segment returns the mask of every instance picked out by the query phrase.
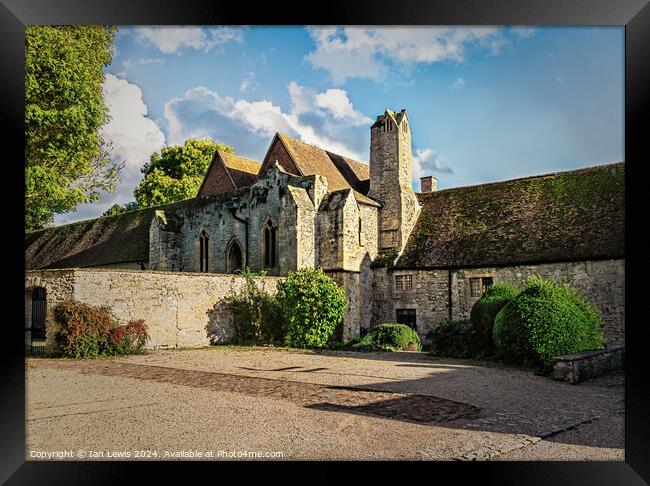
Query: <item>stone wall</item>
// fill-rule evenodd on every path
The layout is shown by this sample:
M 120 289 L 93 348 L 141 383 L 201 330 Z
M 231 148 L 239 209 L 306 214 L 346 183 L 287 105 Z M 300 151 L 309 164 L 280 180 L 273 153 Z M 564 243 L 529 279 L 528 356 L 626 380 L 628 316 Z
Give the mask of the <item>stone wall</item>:
M 47 346 L 52 349 L 56 327 L 52 317 L 52 310 L 56 304 L 70 297 L 93 306 L 109 305 L 117 319 L 123 323 L 136 319 L 145 319 L 151 337 L 148 348 L 198 347 L 220 342 L 227 342 L 232 336 L 232 314 L 222 305 L 231 292 L 239 292 L 243 287 L 245 279 L 241 276 L 218 274 L 197 274 L 174 272 L 90 269 L 26 271 L 25 288 L 30 289 L 36 287 L 45 287 L 47 294 Z M 254 278 L 267 292 L 274 293 L 280 278 L 267 276 Z
M 384 268 L 374 269 L 372 315 L 369 325 L 375 325 L 380 322 L 391 322 L 395 320 L 395 309 L 416 309 L 418 333 L 423 337 L 432 326 L 438 325 L 443 318 L 450 315 L 454 319 L 468 319 L 473 304 L 480 298 L 470 296 L 470 277 L 492 277 L 494 283 L 508 282 L 522 284 L 532 274 L 566 283 L 577 289 L 587 300 L 598 307 L 603 317 L 603 330 L 609 346 L 624 345 L 625 299 L 624 260 L 607 260 L 556 263 L 502 267 L 491 267 L 451 270 L 409 270 L 389 271 Z M 413 287 L 412 291 L 395 291 L 395 276 L 402 274 L 412 275 Z
M 232 200 L 198 199 L 194 204 L 157 211 L 157 216 L 152 223 L 150 233 L 150 266 L 152 270 L 196 272 L 200 271 L 199 252 L 199 235 L 205 230 L 209 239 L 209 250 L 208 267 L 211 273 L 229 273 L 228 252 L 233 245 L 238 244 L 242 253 L 242 267 L 248 266 L 254 270 L 266 270 L 269 275 L 283 275 L 314 260 L 313 255 L 304 253 L 304 240 L 297 229 L 309 230 L 314 210 L 308 191 L 314 183 L 313 179 L 299 178 L 286 173 L 276 164 L 271 164 L 265 172 L 264 176 L 252 185 L 233 194 Z M 270 268 L 264 266 L 264 228 L 269 220 L 277 229 L 276 264 Z M 314 246 L 313 240 L 310 244 L 312 254 Z
M 412 189 L 412 148 L 410 127 L 407 122 L 407 116 L 404 116 L 400 125 L 396 125 L 394 120 L 388 113 L 379 116 L 376 124 L 371 127 L 370 162 L 370 189 L 369 196 L 381 202 L 383 206 L 379 213 L 379 249 L 394 248 L 399 250 L 405 245 L 419 212 L 419 205 Z

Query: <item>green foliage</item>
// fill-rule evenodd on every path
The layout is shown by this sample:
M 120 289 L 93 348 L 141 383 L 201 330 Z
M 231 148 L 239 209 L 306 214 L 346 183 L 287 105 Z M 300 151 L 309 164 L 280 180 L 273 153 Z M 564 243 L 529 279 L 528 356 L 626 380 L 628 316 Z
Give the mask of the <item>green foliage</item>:
M 602 348 L 606 342 L 600 329 L 601 317 L 596 307 L 586 302 L 577 291 L 564 284 L 534 276 L 529 278 L 522 292 L 505 306 L 496 316 L 493 333 L 497 352 L 502 359 L 509 362 L 536 365 L 550 365 L 553 357 L 585 350 Z
M 95 307 L 69 299 L 57 305 L 53 310 L 55 322 L 59 325 L 56 340 L 63 356 L 73 358 L 90 358 L 111 355 L 142 353 L 147 339 L 149 339 L 146 326 L 143 320 L 131 321 L 125 326 L 117 325 L 108 307 Z
M 281 312 L 277 300 L 269 294 L 255 282 L 254 276 L 265 276 L 266 271 L 254 272 L 247 267 L 240 274 L 245 277 L 244 287 L 241 292 L 232 294 L 226 302 L 233 314 L 233 323 L 235 331 L 234 341 L 240 344 L 246 343 L 257 344 L 263 343 L 276 344 L 283 341 Z
M 315 269 L 305 268 L 290 273 L 286 279 L 278 284 L 277 298 L 284 320 L 284 338 L 287 345 L 295 347 L 324 347 L 338 324 L 343 319 L 347 302 L 344 291 L 330 278 L 324 274 L 321 268 Z
M 446 317 L 439 325 L 433 328 L 428 332 L 427 337 L 431 342 L 430 354 L 443 357 L 464 358 L 475 358 L 484 356 L 488 353 L 489 345 L 488 340 L 470 320 L 453 320 Z
M 415 331 L 407 325 L 395 323 L 386 323 L 378 325 L 374 328 L 359 341 L 360 347 L 370 347 L 376 350 L 388 351 L 407 350 L 419 351 L 421 348 L 421 340 Z
M 485 343 L 487 352 L 493 348 L 492 332 L 494 324 L 494 320 L 499 311 L 511 300 L 521 292 L 520 288 L 513 284 L 507 283 L 500 283 L 488 287 L 482 297 L 473 306 L 470 313 L 470 320 L 477 332 L 477 337 L 481 343 Z
M 55 214 L 73 211 L 78 204 L 99 200 L 99 189 L 113 191 L 122 164 L 114 164 L 108 156 L 110 149 L 102 140 L 99 129 L 108 121 L 108 113 L 102 95 L 103 67 L 111 63 L 115 28 L 102 26 L 62 26 L 30 25 L 25 30 L 25 218 L 27 231 L 38 229 L 50 222 Z
M 206 138 L 188 138 L 183 145 L 175 145 L 164 147 L 160 153 L 154 153 L 149 162 L 141 169 L 145 177 L 136 188 L 134 194 L 139 208 L 153 207 L 195 197 L 214 155 L 217 150 L 234 153 L 234 148 Z

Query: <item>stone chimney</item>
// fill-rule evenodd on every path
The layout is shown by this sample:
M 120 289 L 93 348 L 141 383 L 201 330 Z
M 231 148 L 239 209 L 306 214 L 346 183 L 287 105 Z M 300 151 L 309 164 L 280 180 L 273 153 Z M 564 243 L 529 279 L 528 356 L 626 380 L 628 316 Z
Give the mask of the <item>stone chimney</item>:
M 433 192 L 437 190 L 437 185 L 438 181 L 436 177 L 432 176 L 420 177 L 421 185 L 421 191 L 419 191 L 423 193 L 428 192 Z

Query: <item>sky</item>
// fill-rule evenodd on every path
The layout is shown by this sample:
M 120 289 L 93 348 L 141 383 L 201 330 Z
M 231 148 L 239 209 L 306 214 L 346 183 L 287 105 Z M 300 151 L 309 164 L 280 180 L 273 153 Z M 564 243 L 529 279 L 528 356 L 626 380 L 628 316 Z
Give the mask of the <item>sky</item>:
M 419 177 L 430 175 L 437 177 L 439 189 L 503 180 L 608 163 L 624 160 L 624 31 L 622 27 L 388 27 L 337 27 L 121 26 L 116 36 L 113 60 L 105 70 L 104 95 L 111 119 L 102 129 L 103 138 L 112 144 L 112 159 L 126 163 L 115 192 L 102 194 L 100 202 L 79 205 L 78 211 L 55 216 L 55 225 L 97 217 L 112 205 L 133 201 L 133 191 L 142 178 L 141 167 L 165 145 L 182 144 L 188 137 L 208 137 L 234 147 L 238 154 L 261 162 L 276 131 L 367 163 L 371 123 L 387 109 L 408 111 L 413 143 L 413 189 L 419 191 Z

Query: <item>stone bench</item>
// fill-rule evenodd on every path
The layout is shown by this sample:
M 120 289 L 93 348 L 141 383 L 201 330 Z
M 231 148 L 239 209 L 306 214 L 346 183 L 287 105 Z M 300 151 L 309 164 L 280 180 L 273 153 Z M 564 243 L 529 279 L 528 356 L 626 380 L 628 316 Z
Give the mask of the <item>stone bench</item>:
M 593 378 L 612 370 L 623 369 L 624 365 L 624 347 L 617 347 L 598 350 L 589 350 L 574 354 L 561 356 L 554 358 L 552 377 L 557 380 L 569 381 L 572 384 L 576 384 L 586 379 Z

